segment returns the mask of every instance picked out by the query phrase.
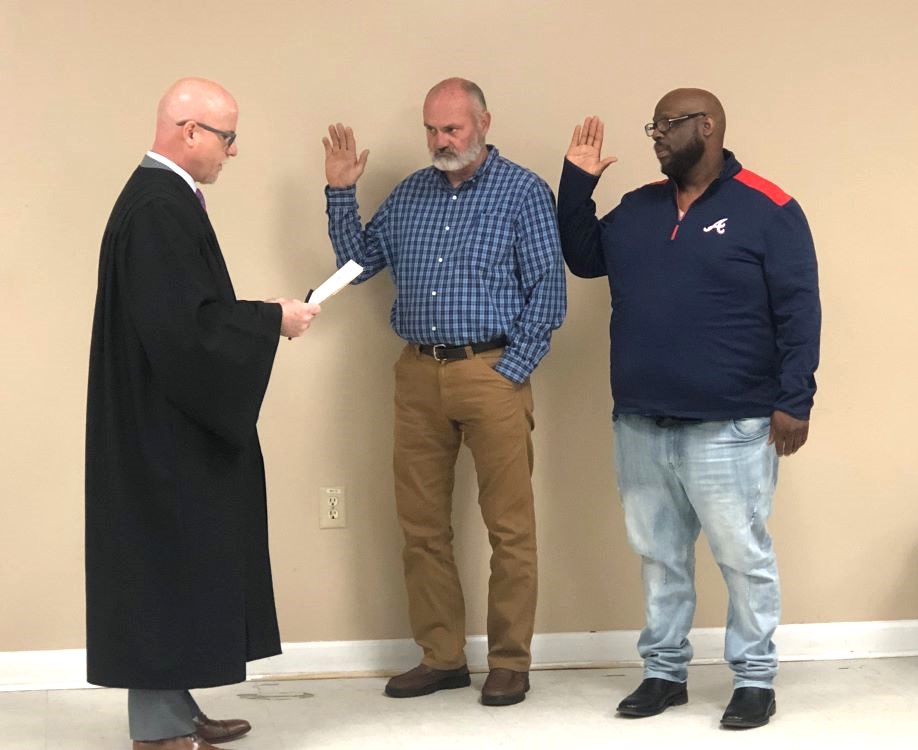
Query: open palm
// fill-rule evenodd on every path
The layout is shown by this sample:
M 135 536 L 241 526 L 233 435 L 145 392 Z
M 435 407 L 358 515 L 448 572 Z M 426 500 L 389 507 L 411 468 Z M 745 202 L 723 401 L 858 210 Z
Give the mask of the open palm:
M 341 124 L 329 125 L 329 137 L 323 137 L 322 141 L 325 149 L 326 159 L 325 163 L 326 179 L 329 186 L 335 188 L 348 187 L 354 185 L 363 173 L 367 162 L 369 151 L 365 150 L 357 157 L 356 142 L 352 129 Z
M 572 139 L 566 155 L 567 159 L 581 169 L 598 177 L 611 164 L 617 161 L 617 157 L 602 158 L 601 153 L 604 131 L 604 125 L 598 117 L 586 117 L 582 125 L 575 126 Z

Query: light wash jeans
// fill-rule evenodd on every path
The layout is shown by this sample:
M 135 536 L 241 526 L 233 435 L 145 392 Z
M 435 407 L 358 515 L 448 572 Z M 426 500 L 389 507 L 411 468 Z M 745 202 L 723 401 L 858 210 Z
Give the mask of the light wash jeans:
M 729 597 L 724 657 L 734 672 L 734 687 L 771 687 L 777 668 L 777 653 L 772 638 L 780 617 L 780 596 L 776 559 L 766 526 L 777 478 L 778 459 L 773 446 L 767 445 L 770 422 L 768 417 L 659 426 L 654 418 L 621 414 L 614 419 L 616 464 L 629 541 L 642 560 L 646 623 L 638 642 L 645 677 L 685 682 L 692 651 L 688 636 L 696 607 L 694 545 L 702 528 L 727 585 Z

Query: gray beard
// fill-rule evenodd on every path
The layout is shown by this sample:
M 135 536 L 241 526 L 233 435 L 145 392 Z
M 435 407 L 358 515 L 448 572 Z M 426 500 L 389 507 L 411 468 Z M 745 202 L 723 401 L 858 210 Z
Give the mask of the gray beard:
M 431 153 L 433 167 L 441 171 L 448 172 L 454 172 L 463 169 L 471 164 L 477 159 L 481 152 L 483 147 L 483 143 L 477 142 L 469 147 L 467 150 L 458 154 L 443 154 Z

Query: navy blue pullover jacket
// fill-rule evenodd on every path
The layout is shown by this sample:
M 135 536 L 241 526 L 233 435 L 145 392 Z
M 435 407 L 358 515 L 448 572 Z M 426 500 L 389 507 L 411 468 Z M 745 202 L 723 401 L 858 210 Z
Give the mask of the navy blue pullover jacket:
M 668 179 L 627 193 L 615 209 L 598 221 L 591 195 L 599 179 L 565 160 L 558 196 L 558 211 L 563 255 L 572 273 L 585 278 L 608 276 L 611 294 L 611 381 L 615 413 L 717 420 L 769 416 L 775 409 L 808 420 L 816 388 L 814 375 L 818 362 L 820 319 L 816 259 L 811 233 L 799 203 L 773 184 L 742 167 L 731 152 L 724 150 L 725 163 L 720 175 L 679 220 L 674 182 Z

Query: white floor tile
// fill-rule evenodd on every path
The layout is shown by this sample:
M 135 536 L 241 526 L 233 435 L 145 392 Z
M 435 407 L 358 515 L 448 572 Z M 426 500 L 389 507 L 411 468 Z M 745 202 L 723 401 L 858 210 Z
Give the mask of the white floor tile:
M 647 747 L 775 749 L 785 750 L 854 747 L 891 750 L 918 748 L 918 657 L 848 661 L 783 663 L 777 686 L 778 713 L 767 727 L 741 732 L 721 730 L 718 722 L 732 691 L 730 672 L 725 666 L 700 666 L 690 669 L 688 704 L 647 719 L 616 718 L 614 708 L 642 679 L 639 669 L 544 670 L 531 674 L 532 690 L 524 703 L 494 709 L 479 705 L 478 694 L 485 675 L 472 675 L 472 688 L 444 691 L 420 698 L 395 700 L 383 696 L 383 678 L 254 682 L 194 692 L 202 709 L 214 718 L 245 717 L 253 723 L 253 733 L 231 745 L 236 750 L 408 750 L 419 748 L 442 750 L 557 750 L 638 746 Z M 128 750 L 125 690 L 99 690 L 0 693 L 0 749 L 5 750 Z

